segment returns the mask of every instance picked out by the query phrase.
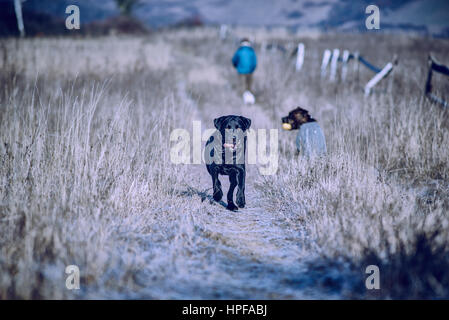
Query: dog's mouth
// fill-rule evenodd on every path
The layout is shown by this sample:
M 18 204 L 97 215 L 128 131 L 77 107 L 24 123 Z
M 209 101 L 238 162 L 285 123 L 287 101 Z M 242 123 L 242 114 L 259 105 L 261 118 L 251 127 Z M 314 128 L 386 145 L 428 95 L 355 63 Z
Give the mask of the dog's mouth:
M 235 144 L 231 143 L 226 143 L 223 145 L 226 149 L 227 148 L 234 150 L 236 146 Z
M 224 143 L 223 146 L 225 148 L 227 148 L 233 151 L 234 151 L 241 145 L 241 141 L 237 141 L 236 137 L 233 137 L 233 139 L 232 143 L 228 142 L 229 143 Z

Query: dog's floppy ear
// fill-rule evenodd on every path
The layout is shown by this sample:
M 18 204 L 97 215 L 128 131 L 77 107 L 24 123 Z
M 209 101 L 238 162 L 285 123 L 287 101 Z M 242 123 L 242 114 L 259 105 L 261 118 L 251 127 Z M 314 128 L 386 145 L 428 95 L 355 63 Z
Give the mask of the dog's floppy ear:
M 227 117 L 228 116 L 221 116 L 221 117 L 214 119 L 214 125 L 219 131 L 223 123 Z
M 240 117 L 240 118 L 242 121 L 244 125 L 244 130 L 246 130 L 250 128 L 251 124 L 251 120 L 245 117 L 241 116 Z

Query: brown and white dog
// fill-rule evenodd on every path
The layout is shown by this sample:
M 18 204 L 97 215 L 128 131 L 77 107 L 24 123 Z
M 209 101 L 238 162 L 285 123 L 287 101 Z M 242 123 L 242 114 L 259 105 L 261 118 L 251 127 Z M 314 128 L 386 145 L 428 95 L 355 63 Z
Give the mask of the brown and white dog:
M 300 107 L 298 107 L 290 112 L 289 112 L 288 116 L 282 118 L 282 127 L 286 130 L 299 130 L 296 140 L 296 144 L 298 153 L 306 157 L 326 155 L 327 151 L 325 137 L 323 132 L 317 121 L 311 117 L 308 111 Z

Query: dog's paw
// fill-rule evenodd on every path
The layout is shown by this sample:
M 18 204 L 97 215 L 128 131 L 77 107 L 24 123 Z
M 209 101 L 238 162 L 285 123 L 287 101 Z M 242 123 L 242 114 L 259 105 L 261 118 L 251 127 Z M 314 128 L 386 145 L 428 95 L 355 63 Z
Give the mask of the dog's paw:
M 220 190 L 216 191 L 218 192 L 214 192 L 213 196 L 214 200 L 218 202 L 219 201 L 221 200 L 223 196 L 223 192 Z
M 230 202 L 230 204 L 229 202 L 226 209 L 232 211 L 237 211 L 238 209 L 238 208 L 234 203 Z
M 245 199 L 244 195 L 237 195 L 237 197 L 236 202 L 239 208 L 244 208 L 246 203 L 245 200 Z
M 244 208 L 246 204 L 245 201 L 246 200 L 239 200 L 239 198 L 236 202 L 238 207 L 240 208 Z

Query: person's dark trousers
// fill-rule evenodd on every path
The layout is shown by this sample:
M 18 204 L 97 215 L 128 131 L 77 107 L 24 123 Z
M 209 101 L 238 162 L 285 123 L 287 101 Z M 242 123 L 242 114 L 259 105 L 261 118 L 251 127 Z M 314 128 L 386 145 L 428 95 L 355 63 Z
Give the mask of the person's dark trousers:
M 252 73 L 247 73 L 249 74 L 239 74 L 240 80 L 244 89 L 244 91 L 248 91 L 252 92 L 251 88 L 252 86 L 253 77 Z

